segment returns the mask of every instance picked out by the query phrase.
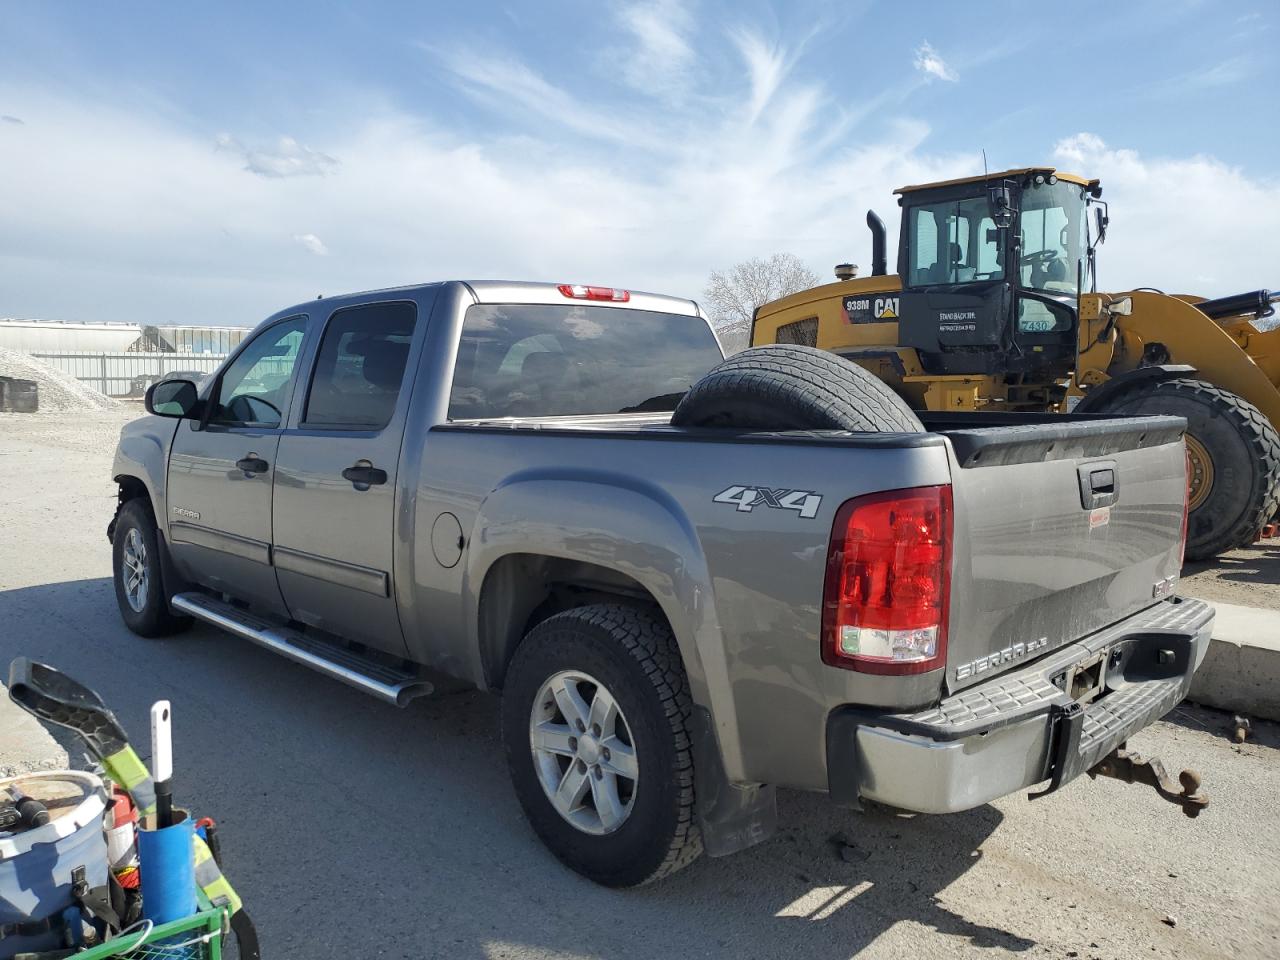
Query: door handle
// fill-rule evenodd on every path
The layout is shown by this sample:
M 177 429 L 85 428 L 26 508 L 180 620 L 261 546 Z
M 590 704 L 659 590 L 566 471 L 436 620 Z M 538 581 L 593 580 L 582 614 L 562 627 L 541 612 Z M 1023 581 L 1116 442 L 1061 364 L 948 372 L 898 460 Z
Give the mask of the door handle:
M 1078 467 L 1078 478 L 1082 508 L 1090 510 L 1115 504 L 1118 500 L 1119 477 L 1115 461 L 1092 462 Z
M 236 462 L 237 468 L 247 474 L 261 474 L 267 472 L 269 465 L 266 461 L 260 458 L 254 453 L 251 453 Z
M 351 482 L 356 489 L 366 489 L 373 485 L 381 485 L 386 483 L 388 478 L 387 473 L 383 470 L 372 466 L 371 462 L 367 460 L 359 460 L 354 465 L 343 470 L 342 477 Z

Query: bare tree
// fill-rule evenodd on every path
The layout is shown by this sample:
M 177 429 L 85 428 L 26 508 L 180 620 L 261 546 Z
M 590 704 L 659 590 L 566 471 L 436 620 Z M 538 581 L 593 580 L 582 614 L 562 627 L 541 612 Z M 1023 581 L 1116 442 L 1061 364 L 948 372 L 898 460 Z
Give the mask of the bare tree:
M 726 272 L 711 271 L 704 294 L 704 305 L 728 353 L 736 352 L 748 346 L 751 322 L 756 308 L 765 303 L 796 292 L 815 287 L 822 279 L 791 253 L 776 253 L 766 259 L 756 257 L 736 264 Z

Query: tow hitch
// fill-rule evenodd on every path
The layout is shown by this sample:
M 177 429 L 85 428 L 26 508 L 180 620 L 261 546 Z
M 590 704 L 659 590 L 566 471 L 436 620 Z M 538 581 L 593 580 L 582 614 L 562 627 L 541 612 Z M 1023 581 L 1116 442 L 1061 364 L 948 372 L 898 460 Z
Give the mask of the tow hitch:
M 1100 776 L 1113 778 L 1129 784 L 1139 783 L 1152 786 L 1161 797 L 1181 807 L 1186 816 L 1194 818 L 1209 804 L 1209 798 L 1200 792 L 1201 777 L 1195 770 L 1185 769 L 1178 774 L 1178 785 L 1171 779 L 1158 758 L 1146 759 L 1137 754 L 1127 751 L 1126 744 L 1122 745 L 1087 772 L 1092 779 Z

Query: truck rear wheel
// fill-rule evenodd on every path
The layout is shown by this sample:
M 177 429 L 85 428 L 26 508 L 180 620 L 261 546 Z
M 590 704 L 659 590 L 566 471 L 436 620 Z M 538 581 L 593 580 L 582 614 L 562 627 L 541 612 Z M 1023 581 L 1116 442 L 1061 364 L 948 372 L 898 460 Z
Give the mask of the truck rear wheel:
M 124 504 L 116 517 L 113 536 L 113 578 L 119 610 L 126 625 L 133 633 L 146 637 L 160 637 L 180 632 L 191 625 L 190 618 L 173 615 L 169 608 L 169 598 L 164 584 L 157 529 L 150 505 L 143 499 L 133 499 Z
M 1235 394 L 1204 381 L 1180 378 L 1166 380 L 1122 394 L 1106 407 L 1106 412 L 1130 414 L 1171 414 L 1185 417 L 1188 421 L 1187 446 L 1191 470 L 1186 558 L 1192 560 L 1207 559 L 1250 542 L 1275 513 L 1280 492 L 1280 435 L 1259 409 Z
M 859 432 L 924 432 L 924 428 L 913 410 L 888 386 L 862 367 L 829 352 L 805 346 L 773 344 L 750 349 L 729 357 L 699 380 L 685 395 L 672 415 L 672 425 L 686 427 L 725 427 L 758 430 L 843 430 Z
M 595 604 L 557 614 L 538 624 L 522 641 L 507 672 L 502 699 L 502 732 L 508 763 L 517 796 L 533 829 L 556 857 L 583 876 L 607 886 L 626 887 L 651 882 L 688 865 L 702 853 L 701 837 L 694 819 L 693 760 L 688 730 L 692 708 L 687 681 L 674 637 L 665 622 L 654 611 L 625 605 Z

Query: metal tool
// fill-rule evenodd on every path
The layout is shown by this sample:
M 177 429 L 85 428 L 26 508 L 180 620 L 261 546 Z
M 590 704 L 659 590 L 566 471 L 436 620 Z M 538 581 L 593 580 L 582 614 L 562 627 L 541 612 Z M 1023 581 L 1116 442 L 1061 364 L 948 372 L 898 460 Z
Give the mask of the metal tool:
M 1116 779 L 1129 784 L 1137 783 L 1149 785 L 1163 798 L 1179 806 L 1187 817 L 1194 818 L 1209 804 L 1209 798 L 1200 792 L 1201 778 L 1195 770 L 1185 769 L 1178 774 L 1178 783 L 1174 783 L 1158 758 L 1145 759 L 1138 754 L 1127 750 L 1123 745 L 1088 772 L 1091 777 L 1103 776 Z

